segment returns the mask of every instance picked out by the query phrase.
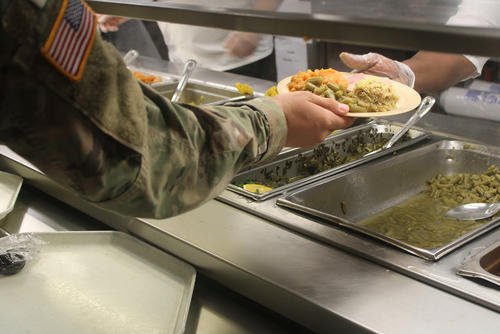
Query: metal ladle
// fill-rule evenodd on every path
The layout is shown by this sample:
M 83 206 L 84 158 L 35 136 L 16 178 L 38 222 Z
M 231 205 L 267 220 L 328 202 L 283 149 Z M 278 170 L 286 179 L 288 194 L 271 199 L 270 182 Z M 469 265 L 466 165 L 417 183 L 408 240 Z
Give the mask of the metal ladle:
M 181 77 L 174 93 L 171 99 L 172 102 L 178 102 L 180 99 L 182 92 L 184 89 L 187 83 L 189 78 L 194 70 L 197 64 L 196 60 L 190 59 L 185 63 Z
M 445 215 L 448 217 L 454 218 L 460 220 L 478 220 L 487 218 L 491 217 L 500 211 L 500 201 L 495 203 L 470 203 L 461 205 L 447 211 Z

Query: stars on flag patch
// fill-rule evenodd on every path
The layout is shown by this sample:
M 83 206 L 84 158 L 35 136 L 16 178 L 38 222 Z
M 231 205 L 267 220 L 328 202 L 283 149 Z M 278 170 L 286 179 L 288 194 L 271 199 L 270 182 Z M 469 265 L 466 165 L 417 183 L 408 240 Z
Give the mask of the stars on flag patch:
M 68 78 L 75 81 L 80 80 L 91 49 L 96 32 L 96 19 L 95 15 L 88 5 L 78 0 L 63 0 L 57 18 L 45 43 L 41 50 L 43 56 L 55 67 Z

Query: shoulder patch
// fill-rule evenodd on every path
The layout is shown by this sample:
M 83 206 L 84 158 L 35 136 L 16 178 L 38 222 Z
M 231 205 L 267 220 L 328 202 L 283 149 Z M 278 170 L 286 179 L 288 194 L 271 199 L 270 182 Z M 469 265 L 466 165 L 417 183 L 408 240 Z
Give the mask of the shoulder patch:
M 80 0 L 63 0 L 56 19 L 51 29 L 50 33 L 41 50 L 42 55 L 58 70 L 67 77 L 74 81 L 79 81 L 83 73 L 96 33 L 96 17 L 91 8 Z

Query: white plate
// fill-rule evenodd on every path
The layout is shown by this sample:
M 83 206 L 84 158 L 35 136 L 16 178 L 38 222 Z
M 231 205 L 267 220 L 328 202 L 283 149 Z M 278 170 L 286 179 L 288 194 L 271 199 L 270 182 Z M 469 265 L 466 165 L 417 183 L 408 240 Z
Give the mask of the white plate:
M 13 210 L 15 203 L 23 182 L 22 178 L 16 175 L 0 171 L 0 221 L 4 218 Z
M 182 333 L 184 330 L 195 281 L 195 271 L 193 267 L 144 242 L 125 233 L 112 231 L 102 232 L 70 232 L 38 233 L 34 234 L 48 243 L 42 247 L 38 258 L 26 264 L 25 268 L 18 273 L 11 276 L 0 276 L 0 333 L 42 333 L 61 334 L 76 333 L 80 334 L 139 333 Z
M 357 73 L 351 73 L 341 72 L 347 78 L 354 76 L 372 77 L 381 80 L 385 83 L 387 83 L 392 86 L 394 92 L 399 98 L 395 109 L 383 112 L 349 113 L 346 115 L 353 117 L 358 117 L 367 118 L 391 116 L 408 112 L 417 108 L 421 101 L 420 94 L 416 91 L 408 86 L 390 79 L 377 77 L 375 76 Z M 292 76 L 289 76 L 278 83 L 277 88 L 279 94 L 289 92 L 288 85 Z

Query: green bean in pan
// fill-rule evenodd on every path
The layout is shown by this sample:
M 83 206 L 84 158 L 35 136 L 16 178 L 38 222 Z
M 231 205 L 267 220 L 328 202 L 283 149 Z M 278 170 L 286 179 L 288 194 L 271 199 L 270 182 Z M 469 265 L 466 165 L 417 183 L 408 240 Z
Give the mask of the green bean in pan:
M 426 190 L 402 203 L 365 220 L 359 223 L 360 225 L 384 235 L 421 248 L 431 249 L 445 245 L 488 222 L 488 220 L 474 221 L 460 221 L 443 216 L 447 210 L 462 204 L 474 202 L 500 202 L 500 170 L 499 166 L 492 165 L 482 174 L 460 173 L 447 176 L 439 175 L 428 181 Z

